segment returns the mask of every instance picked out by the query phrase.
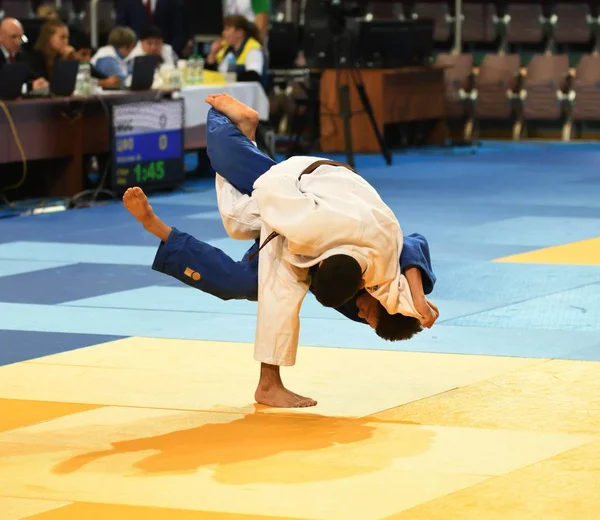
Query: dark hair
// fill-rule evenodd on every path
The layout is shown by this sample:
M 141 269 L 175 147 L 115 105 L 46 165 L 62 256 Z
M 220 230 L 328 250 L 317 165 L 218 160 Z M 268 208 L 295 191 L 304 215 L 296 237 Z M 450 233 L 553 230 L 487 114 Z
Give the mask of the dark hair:
M 379 301 L 379 319 L 377 327 L 375 330 L 377 335 L 383 339 L 389 341 L 398 341 L 407 340 L 423 330 L 421 323 L 417 318 L 407 316 L 400 314 L 389 314 Z
M 240 15 L 229 15 L 224 18 L 223 25 L 225 27 L 232 27 L 237 30 L 241 30 L 245 33 L 246 37 L 252 38 L 256 40 L 262 44 L 260 33 L 257 26 L 253 23 L 247 20 L 244 16 Z
M 327 307 L 338 307 L 344 304 L 360 290 L 362 279 L 362 271 L 359 263 L 353 258 L 347 255 L 342 254 L 338 254 L 325 259 L 321 264 L 314 277 L 314 293 L 317 300 L 323 305 Z
M 77 51 L 84 49 L 88 49 L 92 50 L 91 40 L 88 35 L 81 31 L 74 31 L 69 38 L 69 42 L 73 47 Z
M 140 35 L 140 40 L 153 39 L 157 39 L 164 40 L 164 37 L 162 32 L 159 27 L 155 26 L 150 26 L 145 29 L 145 31 Z

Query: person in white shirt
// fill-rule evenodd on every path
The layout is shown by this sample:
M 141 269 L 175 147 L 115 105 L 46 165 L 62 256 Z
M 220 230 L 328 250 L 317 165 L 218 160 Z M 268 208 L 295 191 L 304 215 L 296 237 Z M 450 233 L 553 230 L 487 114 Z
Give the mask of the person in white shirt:
M 151 55 L 161 58 L 161 64 L 166 65 L 171 67 L 175 67 L 177 63 L 178 57 L 171 46 L 165 42 L 161 31 L 157 26 L 153 26 L 146 29 L 137 43 L 133 50 L 127 57 L 125 61 L 130 65 L 136 57 L 140 56 Z
M 92 58 L 90 63 L 97 69 L 99 73 L 107 77 L 116 76 L 120 79 L 122 85 L 125 85 L 131 73 L 126 60 L 132 51 L 136 43 L 137 38 L 133 30 L 127 27 L 116 27 L 110 32 L 108 40 L 108 45 L 103 47 L 99 48 Z

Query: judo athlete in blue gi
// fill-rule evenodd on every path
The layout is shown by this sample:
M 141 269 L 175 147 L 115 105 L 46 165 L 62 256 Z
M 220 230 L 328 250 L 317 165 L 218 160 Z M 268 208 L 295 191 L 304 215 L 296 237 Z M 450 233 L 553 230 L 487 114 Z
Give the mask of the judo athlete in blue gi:
M 244 129 L 242 124 L 235 124 L 223 114 L 211 109 L 208 119 L 207 134 L 209 156 L 213 164 L 218 164 L 217 189 L 219 208 L 229 234 L 239 238 L 254 238 L 254 243 L 241 260 L 236 261 L 219 249 L 165 224 L 154 214 L 143 192 L 138 188 L 129 189 L 124 198 L 125 206 L 149 231 L 161 240 L 152 268 L 177 279 L 186 284 L 223 300 L 238 299 L 258 301 L 258 290 L 260 214 L 238 226 L 234 206 L 241 199 L 251 197 L 255 180 L 276 164 L 270 158 L 258 150 L 251 141 L 257 121 Z M 390 314 L 364 289 L 336 310 L 353 321 L 370 325 L 380 337 L 389 340 L 408 339 L 423 328 L 416 318 Z M 432 269 L 427 241 L 422 235 L 415 233 L 404 237 L 400 264 L 403 272 L 414 274 L 422 294 L 429 294 L 433 289 L 436 279 Z M 261 370 L 261 380 L 255 396 L 258 402 L 271 406 L 288 407 L 311 406 L 317 402 L 286 390 L 278 374 L 275 378 Z M 313 275 L 319 268 L 315 265 L 309 269 Z

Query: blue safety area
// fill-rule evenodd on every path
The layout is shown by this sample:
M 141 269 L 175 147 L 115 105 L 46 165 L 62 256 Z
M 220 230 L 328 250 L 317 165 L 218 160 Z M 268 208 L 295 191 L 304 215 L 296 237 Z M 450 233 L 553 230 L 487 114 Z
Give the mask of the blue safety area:
M 378 156 L 357 156 L 357 168 L 395 212 L 406 234 L 417 232 L 428 237 L 437 284 L 430 298 L 439 305 L 440 318 L 434 327 L 405 342 L 391 343 L 380 340 L 368 326 L 352 322 L 333 310 L 321 307 L 309 293 L 301 313 L 301 342 L 302 346 L 401 350 L 492 355 L 600 360 L 600 262 L 531 263 L 493 262 L 499 258 L 600 237 L 600 144 L 483 142 L 480 147 L 419 150 L 395 154 L 391 168 Z M 118 202 L 92 208 L 0 219 L 0 365 L 132 336 L 247 342 L 254 341 L 257 304 L 245 301 L 222 301 L 150 269 L 160 241 L 145 231 Z M 252 244 L 227 238 L 217 210 L 213 180 L 193 181 L 177 192 L 150 196 L 153 209 L 166 223 L 218 247 L 238 260 Z

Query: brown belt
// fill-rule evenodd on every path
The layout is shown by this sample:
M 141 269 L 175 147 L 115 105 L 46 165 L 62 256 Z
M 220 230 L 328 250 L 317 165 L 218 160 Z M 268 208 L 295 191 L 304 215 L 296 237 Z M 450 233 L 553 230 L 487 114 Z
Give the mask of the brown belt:
M 303 175 L 307 175 L 312 173 L 319 167 L 323 165 L 327 165 L 343 167 L 357 174 L 356 170 L 349 165 L 341 162 L 329 160 L 320 160 L 310 164 L 298 177 L 299 181 Z M 249 260 L 253 260 L 259 253 L 268 243 L 280 234 L 274 231 L 268 236 L 258 250 L 250 255 Z

